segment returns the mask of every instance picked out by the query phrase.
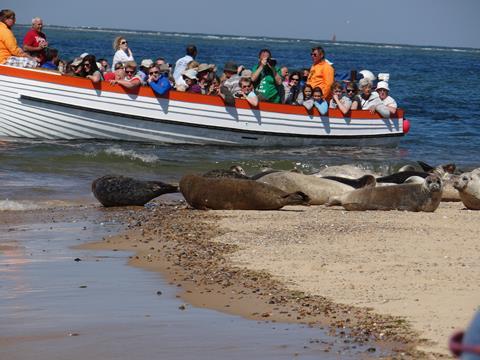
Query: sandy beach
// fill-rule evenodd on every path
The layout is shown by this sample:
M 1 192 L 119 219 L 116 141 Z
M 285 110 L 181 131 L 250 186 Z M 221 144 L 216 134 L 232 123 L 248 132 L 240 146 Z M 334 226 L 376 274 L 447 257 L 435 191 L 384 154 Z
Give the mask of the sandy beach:
M 172 283 L 183 287 L 183 297 L 193 305 L 204 306 L 263 320 L 288 321 L 330 326 L 332 332 L 360 343 L 371 338 L 396 350 L 400 357 L 423 358 L 449 357 L 447 346 L 448 337 L 456 329 L 465 327 L 478 307 L 480 274 L 478 262 L 479 245 L 476 236 L 480 213 L 466 210 L 461 203 L 443 203 L 435 213 L 387 212 L 348 212 L 339 207 L 288 207 L 280 211 L 194 211 L 181 204 L 160 207 L 150 211 L 138 211 L 131 221 L 129 233 L 88 246 L 92 248 L 136 249 L 137 253 L 130 264 L 164 272 Z

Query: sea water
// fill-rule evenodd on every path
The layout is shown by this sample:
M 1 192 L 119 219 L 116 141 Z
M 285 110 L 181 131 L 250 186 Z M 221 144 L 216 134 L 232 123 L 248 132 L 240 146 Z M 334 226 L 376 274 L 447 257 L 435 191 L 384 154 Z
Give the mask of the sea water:
M 171 64 L 184 55 L 186 44 L 195 44 L 199 50 L 197 61 L 218 64 L 219 73 L 225 61 L 233 60 L 249 69 L 257 63 L 258 50 L 269 47 L 279 66 L 287 65 L 291 71 L 311 66 L 310 48 L 319 43 L 325 48 L 327 58 L 333 62 L 337 72 L 367 69 L 376 74 L 381 72 L 390 74 L 391 95 L 405 111 L 405 117 L 411 121 L 411 131 L 396 148 L 366 147 L 247 148 L 210 146 L 160 145 L 101 141 L 39 141 L 23 140 L 0 142 L 0 207 L 14 207 L 13 201 L 38 201 L 90 198 L 90 183 L 94 178 L 109 173 L 168 181 L 177 181 L 186 172 L 199 171 L 239 164 L 252 174 L 266 167 L 282 169 L 298 168 L 306 172 L 313 172 L 325 165 L 350 163 L 385 173 L 390 172 L 405 164 L 421 160 L 434 165 L 453 162 L 460 168 L 468 169 L 480 166 L 480 156 L 477 151 L 480 144 L 480 49 L 322 41 L 314 39 L 296 39 L 134 31 L 91 28 L 65 28 L 45 26 L 44 30 L 52 47 L 59 49 L 61 58 L 68 60 L 87 52 L 111 62 L 114 52 L 112 45 L 113 39 L 119 35 L 126 37 L 137 61 L 147 58 L 163 57 Z M 14 31 L 20 43 L 28 27 L 17 25 Z

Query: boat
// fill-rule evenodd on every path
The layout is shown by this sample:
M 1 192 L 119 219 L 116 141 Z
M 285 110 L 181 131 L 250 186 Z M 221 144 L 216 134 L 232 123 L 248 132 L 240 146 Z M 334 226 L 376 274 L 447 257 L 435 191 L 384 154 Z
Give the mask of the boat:
M 26 69 L 0 65 L 0 135 L 2 139 L 18 138 L 64 140 L 115 140 L 175 144 L 254 146 L 290 146 L 294 147 L 328 145 L 367 146 L 396 146 L 408 130 L 409 124 L 404 118 L 404 112 L 400 108 L 390 119 L 385 119 L 376 114 L 361 110 L 352 111 L 345 117 L 339 110 L 330 109 L 327 116 L 321 116 L 316 109 L 310 112 L 300 106 L 261 102 L 258 107 L 253 107 L 244 99 L 235 99 L 235 106 L 227 106 L 219 96 L 193 94 L 172 90 L 165 96 L 158 96 L 147 85 L 133 91 L 105 82 L 93 84 L 90 80 L 39 69 Z

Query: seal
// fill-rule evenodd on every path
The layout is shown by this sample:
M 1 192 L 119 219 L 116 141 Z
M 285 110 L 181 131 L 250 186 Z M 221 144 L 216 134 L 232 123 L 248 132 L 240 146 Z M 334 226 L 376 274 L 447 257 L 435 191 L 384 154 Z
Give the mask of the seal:
M 372 175 L 365 175 L 357 179 L 346 178 L 342 177 L 334 176 L 325 176 L 321 178 L 326 179 L 327 179 L 336 181 L 350 186 L 356 189 L 362 188 L 365 187 L 372 187 L 376 186 L 376 182 L 377 182 L 374 176 Z
M 299 191 L 307 195 L 310 199 L 310 205 L 321 205 L 327 202 L 331 196 L 340 195 L 355 189 L 353 187 L 333 180 L 318 177 L 310 175 L 306 175 L 298 173 L 282 171 L 271 173 L 262 177 L 257 181 L 276 187 L 288 193 Z
M 180 190 L 188 204 L 196 209 L 231 210 L 276 210 L 288 205 L 307 205 L 309 200 L 308 196 L 300 192 L 288 193 L 269 185 L 254 181 L 243 179 L 221 178 L 208 178 L 197 175 L 189 174 L 182 177 L 180 181 Z
M 250 178 L 242 167 L 238 165 L 234 165 L 229 168 L 229 170 L 221 169 L 214 169 L 207 172 L 203 174 L 204 177 L 215 178 L 233 178 L 246 179 L 250 179 Z
M 312 175 L 319 177 L 334 176 L 355 179 L 359 178 L 365 175 L 375 175 L 368 171 L 353 165 L 346 164 L 344 165 L 326 166 L 317 172 Z
M 476 210 L 480 210 L 480 173 L 477 169 L 472 172 L 464 173 L 457 178 L 453 185 L 458 192 L 461 200 L 467 209 Z
M 438 207 L 441 200 L 443 184 L 441 178 L 435 174 L 431 174 L 421 184 L 411 183 L 380 187 L 357 189 L 343 195 L 331 198 L 326 206 L 342 205 L 346 210 L 358 211 L 371 210 L 398 210 L 418 212 L 420 211 L 429 212 L 435 211 Z
M 178 192 L 178 186 L 168 184 L 158 181 L 144 181 L 122 176 L 107 175 L 98 178 L 92 182 L 92 191 L 96 199 L 105 207 L 124 206 L 142 206 L 151 200 L 161 195 L 168 193 L 173 193 Z

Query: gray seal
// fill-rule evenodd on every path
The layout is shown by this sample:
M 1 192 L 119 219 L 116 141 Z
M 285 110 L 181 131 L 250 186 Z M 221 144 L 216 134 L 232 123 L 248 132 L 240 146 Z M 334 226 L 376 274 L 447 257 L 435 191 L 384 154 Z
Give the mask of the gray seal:
M 276 210 L 288 205 L 307 205 L 309 200 L 308 196 L 300 192 L 288 193 L 269 185 L 254 181 L 243 179 L 221 178 L 208 178 L 197 175 L 190 174 L 182 177 L 180 184 L 180 190 L 188 204 L 196 209 L 231 210 Z
M 465 173 L 459 176 L 454 183 L 454 188 L 458 190 L 460 198 L 466 208 L 473 210 L 480 210 L 480 168 L 471 172 Z
M 203 174 L 204 177 L 215 178 L 231 178 L 246 179 L 250 179 L 250 178 L 242 167 L 238 165 L 232 165 L 228 170 L 222 169 L 214 169 L 207 172 Z
M 105 207 L 124 206 L 142 206 L 151 200 L 161 195 L 168 193 L 173 193 L 178 192 L 178 186 L 168 184 L 158 181 L 144 181 L 122 176 L 106 175 L 97 179 L 92 182 L 92 191 L 96 199 Z
M 353 190 L 353 187 L 334 180 L 327 179 L 314 176 L 291 172 L 282 171 L 271 173 L 262 177 L 258 181 L 276 187 L 288 193 L 299 191 L 309 196 L 311 205 L 321 205 L 327 202 L 330 197 L 336 195 L 340 195 Z M 371 176 L 371 181 L 375 182 L 373 176 Z
M 442 196 L 442 180 L 437 174 L 431 174 L 421 184 L 411 183 L 379 187 L 369 187 L 355 190 L 340 196 L 331 198 L 326 206 L 342 205 L 346 210 L 362 211 L 367 210 L 393 210 L 434 212 L 438 207 Z

